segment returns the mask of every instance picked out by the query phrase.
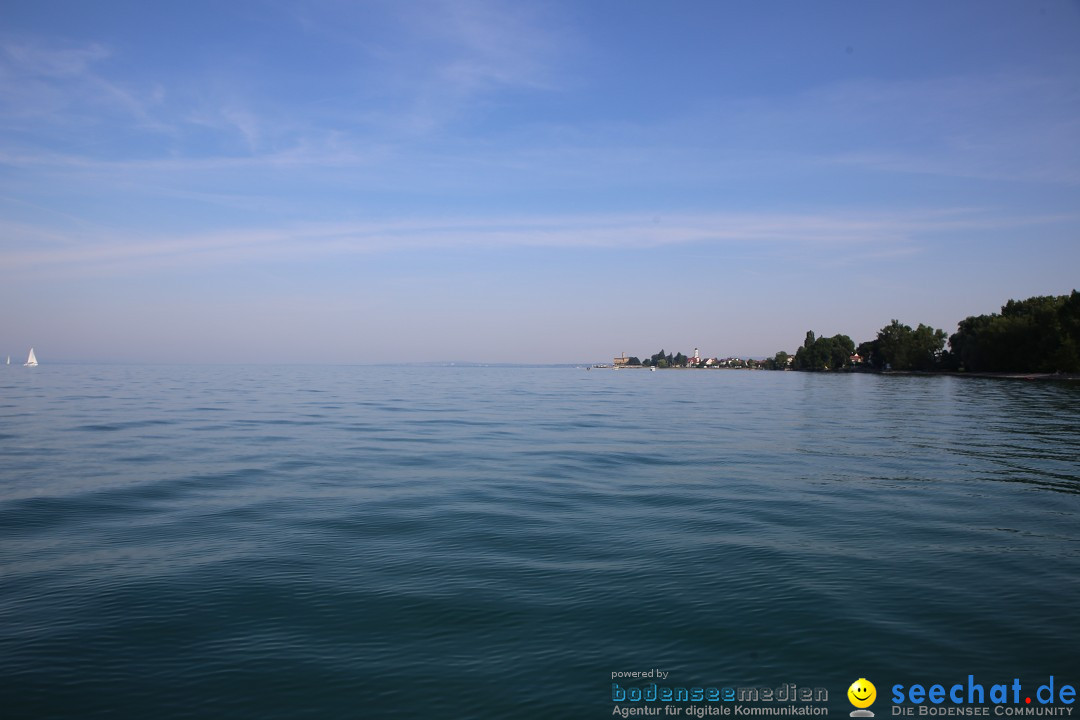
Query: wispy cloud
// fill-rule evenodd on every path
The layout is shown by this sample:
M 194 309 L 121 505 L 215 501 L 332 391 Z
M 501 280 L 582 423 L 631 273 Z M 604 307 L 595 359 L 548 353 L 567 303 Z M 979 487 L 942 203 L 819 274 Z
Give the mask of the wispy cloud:
M 737 213 L 654 215 L 562 216 L 503 218 L 450 218 L 369 223 L 333 223 L 300 225 L 287 229 L 254 229 L 212 232 L 181 236 L 119 237 L 114 233 L 85 233 L 59 244 L 52 235 L 35 227 L 4 223 L 0 231 L 14 240 L 0 254 L 0 264 L 10 272 L 77 268 L 79 273 L 128 272 L 158 266 L 210 267 L 240 263 L 310 260 L 422 249 L 450 250 L 517 247 L 623 249 L 692 244 L 726 244 L 734 246 L 787 247 L 812 252 L 822 262 L 884 260 L 921 251 L 921 243 L 935 233 L 1000 227 L 1004 224 L 1031 225 L 1075 221 L 1077 217 L 1037 216 L 1004 219 L 973 208 L 902 213 L 741 214 Z
M 6 38 L 0 41 L 0 53 L 10 66 L 16 68 L 20 73 L 33 77 L 78 77 L 87 73 L 93 64 L 110 56 L 111 51 L 101 44 L 93 43 L 79 47 L 53 48 L 46 48 L 34 43 Z
M 982 179 L 1080 184 L 1080 88 L 1072 77 L 1023 74 L 1017 72 L 906 81 L 844 83 L 807 94 L 795 109 L 794 116 L 820 127 L 831 118 L 844 138 L 843 146 L 824 156 L 829 162 L 887 172 L 911 173 Z
M 246 58 L 215 56 L 213 65 L 162 66 L 154 80 L 130 70 L 137 59 L 97 41 L 66 45 L 54 39 L 32 36 L 0 35 L 0 125 L 18 131 L 19 146 L 9 137 L 0 146 L 9 155 L 48 157 L 58 146 L 72 148 L 90 158 L 228 162 L 238 159 L 276 163 L 304 156 L 316 164 L 362 154 L 368 146 L 436 137 L 453 124 L 482 116 L 485 102 L 501 91 L 550 90 L 558 84 L 568 47 L 568 32 L 557 30 L 539 7 L 474 0 L 432 0 L 413 3 L 375 3 L 372 7 L 324 6 L 316 15 L 297 7 L 295 21 L 310 32 L 324 34 L 335 62 L 325 64 L 315 82 L 280 92 L 266 81 L 269 75 L 297 73 L 276 57 Z M 90 143 L 80 143 L 89 127 L 108 127 Z
M 170 77 L 146 86 L 108 73 L 118 52 L 98 42 L 67 46 L 11 37 L 0 38 L 0 123 L 19 131 L 0 141 L 0 162 L 38 172 L 84 173 L 96 183 L 109 178 L 186 193 L 216 171 L 308 170 L 305 184 L 327 169 L 355 169 L 347 181 L 354 188 L 436 191 L 471 185 L 480 191 L 505 187 L 508 179 L 533 186 L 576 187 L 701 183 L 736 176 L 849 171 L 1080 184 L 1080 89 L 1069 75 L 1045 76 L 1020 72 L 898 80 L 871 79 L 840 81 L 762 97 L 720 97 L 634 120 L 603 114 L 562 124 L 533 122 L 525 115 L 487 135 L 478 119 L 507 92 L 549 92 L 569 85 L 575 38 L 538 6 L 475 0 L 433 0 L 425 3 L 382 3 L 378 20 L 342 5 L 305 23 L 320 30 L 343 56 L 354 60 L 327 69 L 334 81 L 327 97 L 267 98 L 245 83 L 245 71 L 223 73 L 230 79 L 185 76 L 182 89 L 169 87 Z M 109 129 L 81 147 L 75 142 L 89 125 Z M 294 194 L 286 179 L 277 191 Z
M 565 36 L 558 38 L 536 18 L 536 10 L 526 5 L 509 5 L 473 0 L 444 0 L 435 5 L 436 12 L 428 15 L 424 28 L 431 36 L 448 40 L 455 51 L 440 60 L 439 74 L 442 79 L 451 83 L 460 91 L 471 92 L 494 86 L 550 87 L 554 80 L 551 66 L 565 46 Z
M 365 128 L 374 129 L 388 137 L 411 138 L 435 135 L 454 124 L 481 114 L 484 102 L 500 91 L 550 91 L 558 88 L 563 79 L 567 57 L 573 53 L 572 34 L 545 16 L 541 5 L 493 2 L 489 0 L 430 0 L 386 5 L 382 38 L 343 38 L 341 27 L 326 28 L 327 18 L 320 19 L 323 31 L 336 42 L 358 44 L 367 62 L 358 80 L 377 89 L 381 101 L 378 108 L 356 108 L 354 116 L 362 121 Z M 335 18 L 344 27 L 361 25 L 359 20 L 347 15 Z
M 72 47 L 45 42 L 34 38 L 16 38 L 7 36 L 0 38 L 0 122 L 29 134 L 36 134 L 49 127 L 83 132 L 90 126 L 114 123 L 120 117 L 135 128 L 157 132 L 174 132 L 173 126 L 155 115 L 154 107 L 160 100 L 160 87 L 144 95 L 108 77 L 99 67 L 114 55 L 113 50 L 100 43 L 92 42 Z

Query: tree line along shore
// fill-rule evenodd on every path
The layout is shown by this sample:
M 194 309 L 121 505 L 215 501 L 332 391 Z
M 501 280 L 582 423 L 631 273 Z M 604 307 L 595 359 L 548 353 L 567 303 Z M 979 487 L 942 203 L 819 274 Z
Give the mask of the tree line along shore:
M 1074 289 L 1069 295 L 1031 297 L 1024 300 L 1009 300 L 998 313 L 968 317 L 958 323 L 957 331 L 950 336 L 943 331 L 920 323 L 915 329 L 895 319 L 879 330 L 875 338 L 856 345 L 848 335 L 817 337 L 813 331 L 808 331 L 801 347 L 793 355 L 783 350 L 764 360 L 732 358 L 720 359 L 659 352 L 643 360 L 633 357 L 615 358 L 615 367 L 696 368 L 744 368 L 774 370 L 826 371 L 887 370 L 895 371 L 1038 374 L 1080 373 L 1080 292 Z

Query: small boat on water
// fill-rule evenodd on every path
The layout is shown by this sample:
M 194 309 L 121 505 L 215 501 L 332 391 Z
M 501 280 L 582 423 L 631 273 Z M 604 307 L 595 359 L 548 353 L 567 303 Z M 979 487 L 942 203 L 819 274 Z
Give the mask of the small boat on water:
M 38 362 L 35 355 L 33 348 L 31 348 L 29 352 L 28 361 L 23 365 L 26 367 L 34 367 L 38 366 Z

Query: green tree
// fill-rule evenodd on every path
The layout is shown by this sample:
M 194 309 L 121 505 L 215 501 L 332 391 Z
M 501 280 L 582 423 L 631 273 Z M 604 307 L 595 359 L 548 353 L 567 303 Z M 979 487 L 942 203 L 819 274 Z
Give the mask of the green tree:
M 848 336 L 839 334 L 828 339 L 827 349 L 829 354 L 829 360 L 828 365 L 830 369 L 839 370 L 850 367 L 852 363 L 851 358 L 855 351 L 855 346 L 853 340 Z
M 772 358 L 768 358 L 762 362 L 762 367 L 769 370 L 784 370 L 788 369 L 788 361 L 791 356 L 784 351 L 780 351 Z
M 943 352 L 947 337 L 944 330 L 936 329 L 920 323 L 918 327 L 912 332 L 909 360 L 912 369 L 922 371 L 930 371 L 940 368 Z
M 959 323 L 957 332 L 949 338 L 952 362 L 966 370 L 984 372 L 1080 372 L 1080 294 L 1074 289 L 1070 295 L 1032 297 L 1025 300 L 1009 300 L 1001 309 L 1001 313 L 968 317 Z
M 1051 361 L 1054 371 L 1068 372 L 1073 373 L 1080 372 L 1080 293 L 1075 290 L 1068 296 L 1064 297 L 1058 310 L 1059 320 L 1059 335 L 1060 341 Z
M 862 359 L 864 363 L 876 367 L 875 362 L 875 356 L 877 352 L 877 343 L 876 339 L 871 341 L 865 341 L 859 344 L 856 350 L 856 352 Z
M 880 369 L 908 370 L 908 342 L 912 329 L 893 318 L 890 324 L 879 330 L 876 341 L 876 348 L 875 361 Z
M 841 370 L 851 365 L 850 357 L 854 352 L 854 344 L 850 337 L 843 335 L 838 335 L 831 337 L 815 337 L 814 332 L 808 332 L 803 346 L 796 353 L 792 366 L 799 370 Z
M 943 331 L 921 324 L 914 330 L 895 319 L 888 325 L 881 329 L 869 349 L 872 364 L 880 369 L 932 371 L 939 368 L 947 335 Z

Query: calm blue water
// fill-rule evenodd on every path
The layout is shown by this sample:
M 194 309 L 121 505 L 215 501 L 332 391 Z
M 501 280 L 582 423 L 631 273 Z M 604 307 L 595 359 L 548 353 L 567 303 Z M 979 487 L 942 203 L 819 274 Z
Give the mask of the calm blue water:
M 0 368 L 0 710 L 4 718 L 292 718 L 377 717 L 477 718 L 610 717 L 612 671 L 663 668 L 674 685 L 798 685 L 829 687 L 833 717 L 847 716 L 845 689 L 858 676 L 873 679 L 882 698 L 893 683 L 950 682 L 974 673 L 993 683 L 1018 678 L 1080 680 L 1080 385 L 942 378 L 721 371 L 590 371 L 562 369 L 299 367 L 101 367 Z

